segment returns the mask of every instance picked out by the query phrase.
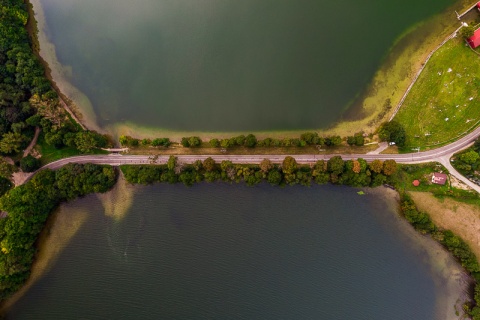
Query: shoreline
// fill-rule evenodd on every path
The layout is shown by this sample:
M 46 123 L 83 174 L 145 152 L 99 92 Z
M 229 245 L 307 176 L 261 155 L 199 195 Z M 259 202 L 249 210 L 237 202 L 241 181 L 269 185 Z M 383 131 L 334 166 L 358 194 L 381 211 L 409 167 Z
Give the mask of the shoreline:
M 187 133 L 191 135 L 196 132 L 187 132 L 164 130 L 157 128 L 148 128 L 129 123 L 117 123 L 112 126 L 107 126 L 103 128 L 98 127 L 94 118 L 88 116 L 85 118 L 80 114 L 80 120 L 76 119 L 80 125 L 85 124 L 88 129 L 111 133 L 111 129 L 117 136 L 125 132 L 134 132 L 138 138 L 157 137 L 159 132 L 163 135 L 167 135 L 171 137 L 180 137 Z M 415 27 L 413 31 L 408 31 L 406 35 L 402 35 L 400 39 L 394 44 L 387 54 L 388 56 L 377 71 L 374 76 L 366 91 L 373 90 L 371 91 L 377 93 L 383 89 L 374 86 L 379 77 L 386 76 L 390 69 L 384 66 L 383 64 L 393 63 L 392 69 L 396 67 L 394 62 L 401 56 L 405 54 L 411 48 L 405 48 L 402 52 L 398 53 L 397 59 L 391 59 L 390 55 L 395 48 L 403 43 L 418 27 Z M 325 130 L 321 130 L 322 134 L 339 134 L 345 136 L 344 132 L 351 132 L 352 128 L 364 127 L 364 125 L 376 117 L 378 113 L 382 112 L 382 108 L 378 109 L 378 106 L 374 106 L 375 109 L 370 117 L 359 120 L 337 124 L 332 128 Z M 41 57 L 39 49 L 38 53 L 34 51 L 37 56 L 38 56 L 45 68 L 45 72 L 48 78 L 57 92 L 61 100 L 65 100 L 68 107 L 65 109 L 72 108 L 76 112 L 80 112 L 78 107 L 64 95 L 61 89 L 53 79 L 52 71 L 48 63 Z M 271 137 L 285 137 L 291 135 L 298 135 L 306 130 L 300 130 L 298 131 L 252 132 L 260 138 L 268 136 Z M 222 137 L 222 135 L 231 136 L 237 134 L 232 132 L 224 133 L 209 133 L 201 132 L 202 138 L 210 136 L 215 138 Z M 366 108 L 367 100 L 377 95 L 372 94 L 363 99 L 363 103 L 362 108 Z M 365 130 L 372 130 L 378 124 L 373 124 Z M 436 17 L 429 19 L 427 23 L 433 23 L 432 20 L 441 19 Z M 34 2 L 37 0 L 27 0 L 28 5 L 34 7 L 30 2 Z M 414 65 L 423 64 L 419 60 L 411 64 Z M 401 88 L 396 88 L 394 93 L 402 92 Z M 32 14 L 31 18 L 37 24 L 35 17 Z M 384 94 L 387 95 L 388 89 L 384 88 Z M 426 56 L 429 52 L 422 55 L 418 53 L 418 56 Z M 387 112 L 383 119 L 389 117 Z M 38 42 L 38 34 L 34 37 Z M 373 110 L 371 106 L 368 110 Z M 238 134 L 245 133 L 240 131 Z M 404 85 L 403 81 L 400 86 Z M 417 49 L 417 52 L 421 49 Z
M 410 27 L 395 39 L 383 58 L 379 63 L 379 67 L 365 87 L 358 92 L 358 97 L 354 97 L 351 104 L 339 117 L 338 121 L 325 128 L 289 130 L 254 131 L 248 132 L 260 137 L 293 137 L 302 132 L 315 130 L 323 135 L 337 135 L 344 136 L 353 135 L 361 128 L 367 134 L 375 132 L 377 127 L 384 121 L 388 120 L 392 112 L 392 107 L 387 108 L 387 102 L 396 106 L 412 81 L 415 74 L 422 65 L 427 55 L 444 39 L 445 25 L 441 22 L 453 15 L 454 9 L 458 9 L 466 0 L 459 0 L 444 11 L 431 17 L 427 20 Z M 126 121 L 113 123 L 99 126 L 96 119 L 96 115 L 88 98 L 68 81 L 68 75 L 72 73 L 70 67 L 62 65 L 58 60 L 55 53 L 55 47 L 47 38 L 45 34 L 45 20 L 42 8 L 38 0 L 26 0 L 29 5 L 31 24 L 35 27 L 27 28 L 34 43 L 34 51 L 44 65 L 47 78 L 51 81 L 60 98 L 67 106 L 66 110 L 77 117 L 79 122 L 88 129 L 110 134 L 116 137 L 123 135 L 132 135 L 132 131 L 138 139 L 153 138 L 164 135 L 174 138 L 194 134 L 199 135 L 204 139 L 212 137 L 222 138 L 237 134 L 245 134 L 247 131 L 186 131 L 147 126 Z M 419 32 L 427 41 L 420 41 L 415 37 Z M 359 114 L 361 119 L 350 117 L 354 113 Z M 46 48 L 40 49 L 40 42 Z
M 392 212 L 395 212 L 402 232 L 406 233 L 411 238 L 412 244 L 416 245 L 418 243 L 422 244 L 418 250 L 424 249 L 430 262 L 431 273 L 436 275 L 433 279 L 436 287 L 440 288 L 443 284 L 447 286 L 449 293 L 436 302 L 435 319 L 450 320 L 464 319 L 454 314 L 457 310 L 460 314 L 463 310 L 463 304 L 472 300 L 473 292 L 475 281 L 474 279 L 448 250 L 431 236 L 422 234 L 415 229 L 407 220 L 403 215 L 399 206 L 401 202 L 401 196 L 399 191 L 384 187 L 378 187 L 376 188 L 369 188 L 367 192 L 377 197 L 385 197 L 394 198 L 397 206 Z

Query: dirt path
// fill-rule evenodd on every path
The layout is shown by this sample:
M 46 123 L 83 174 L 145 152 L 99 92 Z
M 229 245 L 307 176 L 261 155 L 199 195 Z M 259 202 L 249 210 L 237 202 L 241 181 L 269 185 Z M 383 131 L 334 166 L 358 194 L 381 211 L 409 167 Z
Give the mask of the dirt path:
M 27 156 L 31 151 L 36 144 L 41 130 L 39 127 L 36 127 L 34 137 L 28 147 L 24 150 L 23 157 L 23 158 Z

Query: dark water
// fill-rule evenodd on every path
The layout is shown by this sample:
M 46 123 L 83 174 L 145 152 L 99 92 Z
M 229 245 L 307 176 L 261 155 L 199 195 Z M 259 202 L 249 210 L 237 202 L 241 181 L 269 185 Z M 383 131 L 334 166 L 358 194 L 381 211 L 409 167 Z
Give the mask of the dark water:
M 242 131 L 289 130 L 326 127 L 335 122 L 366 86 L 397 37 L 410 27 L 445 9 L 453 0 L 410 0 L 396 1 L 374 0 L 240 0 L 94 0 L 35 0 L 40 2 L 45 12 L 48 36 L 55 46 L 58 59 L 69 71 L 68 80 L 89 97 L 101 126 L 126 121 L 140 125 L 184 131 Z M 77 101 L 81 106 L 86 101 Z
M 93 196 L 74 202 L 63 208 L 65 212 L 80 208 L 90 210 L 90 218 L 66 248 L 50 271 L 15 305 L 8 315 L 7 319 L 309 319 L 422 320 L 435 319 L 437 305 L 448 293 L 446 282 L 440 278 L 437 263 L 430 258 L 426 239 L 419 236 L 392 212 L 392 200 L 372 195 L 358 196 L 355 189 L 328 186 L 277 188 L 262 186 L 251 188 L 241 185 L 205 184 L 189 188 L 179 185 L 161 185 L 137 188 L 132 207 L 124 220 L 117 222 L 105 216 L 102 204 Z

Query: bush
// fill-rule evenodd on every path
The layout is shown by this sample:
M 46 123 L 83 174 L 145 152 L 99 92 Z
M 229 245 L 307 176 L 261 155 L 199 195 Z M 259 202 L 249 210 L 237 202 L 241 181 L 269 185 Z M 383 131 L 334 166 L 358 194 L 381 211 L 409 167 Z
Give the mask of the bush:
M 41 164 L 40 160 L 33 157 L 34 156 L 28 155 L 27 156 L 21 159 L 20 162 L 20 168 L 25 172 L 33 172 L 40 168 Z

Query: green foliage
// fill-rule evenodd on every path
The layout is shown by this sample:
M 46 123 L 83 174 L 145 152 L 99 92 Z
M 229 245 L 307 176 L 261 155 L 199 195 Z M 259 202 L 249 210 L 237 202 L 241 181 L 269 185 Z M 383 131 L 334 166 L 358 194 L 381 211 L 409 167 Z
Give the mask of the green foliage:
M 181 145 L 184 147 L 188 148 L 192 148 L 199 147 L 200 146 L 202 142 L 200 138 L 196 136 L 191 136 L 193 137 L 183 137 L 181 140 Z
M 379 136 L 382 141 L 393 142 L 400 147 L 404 147 L 406 140 L 406 133 L 404 127 L 398 122 L 396 121 L 384 122 L 379 129 Z
M 480 158 L 479 153 L 473 150 L 469 150 L 469 151 L 459 155 L 459 160 L 464 162 L 470 165 L 474 164 Z
M 19 133 L 10 132 L 8 133 L 3 134 L 2 138 L 0 141 L 0 152 L 7 154 L 16 153 L 20 152 L 20 151 L 25 145 L 28 139 L 23 135 Z
M 211 139 L 209 142 L 210 146 L 214 148 L 216 148 L 220 147 L 220 142 L 219 140 L 214 138 L 215 139 Z
M 96 148 L 97 143 L 96 138 L 94 133 L 87 131 L 81 131 L 83 132 L 78 132 L 75 136 L 75 144 L 78 150 L 79 150 L 84 153 L 90 152 L 91 151 L 95 148 Z
M 246 136 L 245 141 L 245 146 L 249 148 L 251 148 L 255 147 L 257 143 L 257 139 L 256 138 L 253 134 L 250 134 Z
M 340 156 L 335 156 L 331 158 L 330 158 L 327 163 L 328 172 L 329 172 L 335 175 L 339 175 L 339 174 L 343 173 L 345 165 L 344 162 Z
M 207 172 L 211 172 L 215 169 L 216 165 L 215 161 L 210 157 L 206 158 L 203 163 L 203 169 L 204 167 Z
M 330 136 L 332 137 L 327 137 L 325 140 L 325 144 L 328 146 L 337 146 L 341 145 L 343 140 L 342 139 L 340 136 Z
M 165 147 L 169 147 L 171 144 L 171 142 L 169 138 L 156 138 L 152 140 L 151 145 L 155 147 L 161 146 Z
M 28 155 L 20 160 L 20 167 L 23 172 L 33 172 L 41 167 L 41 163 L 39 159 L 37 159 L 29 154 L 30 155 Z
M 122 146 L 135 147 L 139 145 L 139 139 L 134 138 L 130 136 L 127 136 L 123 135 L 119 137 L 119 141 Z
M 463 38 L 467 39 L 473 36 L 476 29 L 477 28 L 473 25 L 467 25 L 469 26 L 464 26 L 460 29 L 460 33 Z
M 9 191 L 0 199 L 0 210 L 8 213 L 7 218 L 0 220 L 0 300 L 6 299 L 20 287 L 28 277 L 35 252 L 34 244 L 50 213 L 60 202 L 93 192 L 105 192 L 115 184 L 115 170 L 109 166 L 70 164 L 55 172 L 47 169 L 41 171 L 25 184 Z
M 285 174 L 292 174 L 296 172 L 298 166 L 296 161 L 293 157 L 289 156 L 288 156 L 283 160 L 282 167 L 282 172 Z
M 351 136 L 347 137 L 347 143 L 352 146 L 352 145 L 359 146 L 363 146 L 365 142 L 362 131 L 358 133 L 355 133 L 354 136 Z
M 458 259 L 459 259 L 463 267 L 472 273 L 475 272 L 480 272 L 480 267 L 476 258 L 476 257 L 467 244 L 459 237 L 454 234 L 449 230 L 443 231 L 443 238 L 441 242 L 445 245 L 450 252 Z
M 167 162 L 167 166 L 168 170 L 173 171 L 175 169 L 177 162 L 177 158 L 175 156 L 171 155 L 169 158 L 169 160 Z
M 282 174 L 277 170 L 273 170 L 268 173 L 268 177 L 267 181 L 272 185 L 280 185 L 280 184 L 282 180 Z

